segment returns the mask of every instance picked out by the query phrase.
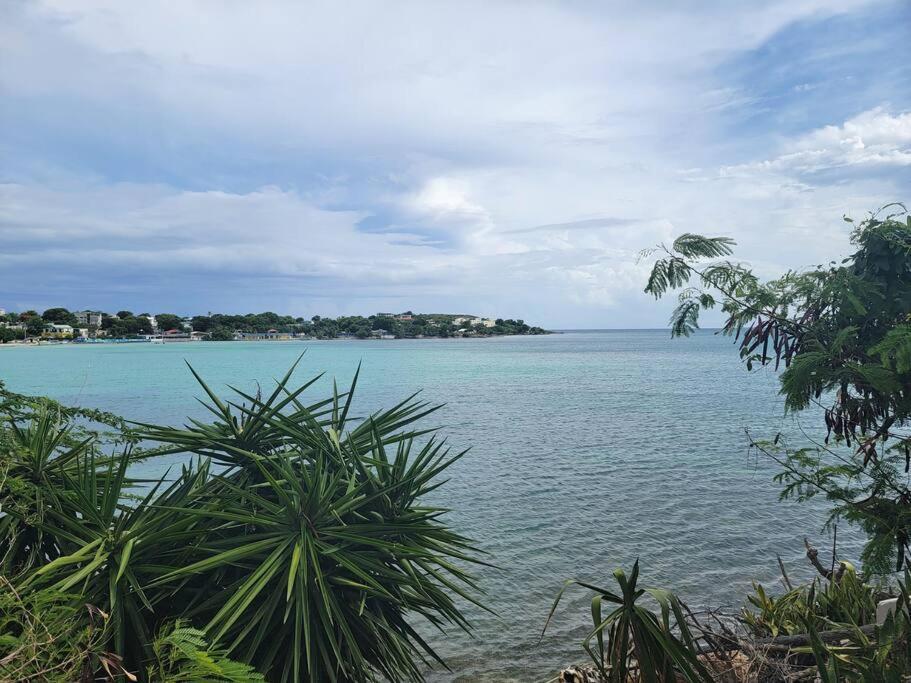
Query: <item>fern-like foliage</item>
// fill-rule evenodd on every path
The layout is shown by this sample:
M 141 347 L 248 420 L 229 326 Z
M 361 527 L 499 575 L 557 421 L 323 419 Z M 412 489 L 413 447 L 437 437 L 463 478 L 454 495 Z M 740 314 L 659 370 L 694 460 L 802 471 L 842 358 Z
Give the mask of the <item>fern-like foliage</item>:
M 878 357 L 883 366 L 901 374 L 911 372 L 911 323 L 904 323 L 887 332 L 881 342 L 871 347 L 870 352 Z
M 675 240 L 672 247 L 673 251 L 688 259 L 705 258 L 715 258 L 732 254 L 735 241 L 727 237 L 706 237 L 696 234 L 684 233 Z
M 211 646 L 207 640 L 204 632 L 189 625 L 184 620 L 177 620 L 162 629 L 153 644 L 155 663 L 148 669 L 147 680 L 156 683 L 265 683 L 265 678 L 250 665 L 230 659 L 225 650 Z

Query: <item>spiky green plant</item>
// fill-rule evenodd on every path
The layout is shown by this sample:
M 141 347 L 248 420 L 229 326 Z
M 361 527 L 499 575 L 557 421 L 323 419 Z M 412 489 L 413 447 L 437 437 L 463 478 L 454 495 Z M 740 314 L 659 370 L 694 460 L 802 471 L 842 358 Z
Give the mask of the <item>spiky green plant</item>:
M 144 424 L 126 442 L 140 438 L 165 445 L 141 455 L 185 454 L 190 462 L 178 473 L 140 491 L 126 474 L 135 454 L 130 445 L 102 457 L 92 443 L 73 455 L 60 447 L 54 430 L 39 425 L 33 439 L 54 477 L 35 481 L 35 490 L 54 504 L 43 504 L 41 515 L 28 521 L 50 550 L 33 551 L 37 559 L 24 568 L 17 587 L 29 596 L 48 590 L 70 593 L 108 615 L 105 644 L 134 672 L 145 672 L 156 657 L 153 635 L 164 625 L 180 618 L 203 630 L 214 649 L 241 663 L 249 664 L 272 681 L 325 681 L 420 680 L 425 666 L 444 663 L 421 634 L 420 620 L 436 627 L 470 628 L 455 600 L 477 601 L 478 586 L 465 566 L 479 561 L 477 549 L 441 521 L 445 511 L 422 500 L 441 483 L 440 475 L 461 457 L 426 429 L 414 429 L 414 423 L 437 409 L 412 397 L 391 408 L 360 419 L 350 414 L 357 375 L 348 391 L 309 403 L 301 395 L 316 379 L 291 390 L 291 370 L 266 398 L 236 390 L 233 399 L 222 400 L 199 378 L 215 421 L 192 420 L 181 428 Z M 6 491 L 11 509 L 27 509 L 31 501 L 18 488 Z M 5 443 L 14 439 L 24 415 L 15 415 L 0 438 Z M 0 523 L 18 516 L 0 511 Z
M 170 605 L 158 606 L 167 596 L 160 591 L 146 590 L 150 583 L 172 567 L 159 564 L 171 549 L 195 541 L 205 530 L 195 517 L 180 513 L 180 509 L 193 491 L 205 485 L 208 467 L 186 468 L 176 480 L 166 487 L 163 480 L 149 490 L 144 497 L 131 501 L 125 473 L 131 461 L 129 450 L 100 467 L 92 458 L 84 459 L 80 468 L 74 474 L 64 473 L 69 500 L 65 509 L 50 508 L 41 529 L 67 551 L 30 573 L 20 584 L 24 590 L 51 590 L 77 593 L 82 601 L 102 610 L 109 615 L 110 649 L 135 669 L 150 656 L 152 638 L 158 621 L 174 610 Z
M 591 605 L 592 629 L 583 642 L 583 647 L 592 660 L 602 679 L 608 683 L 625 683 L 632 679 L 650 683 L 668 683 L 682 679 L 691 683 L 707 683 L 713 680 L 709 672 L 697 656 L 697 646 L 684 616 L 681 604 L 675 595 L 663 589 L 638 587 L 639 563 L 637 559 L 628 577 L 622 569 L 616 569 L 613 574 L 619 588 L 618 592 L 580 581 L 569 581 L 558 594 L 545 624 L 545 631 L 566 589 L 575 585 L 595 592 Z M 638 601 L 646 594 L 650 595 L 660 606 L 660 617 Z
M 404 430 L 434 409 L 412 398 L 362 420 L 352 421 L 350 411 L 357 374 L 349 391 L 306 405 L 299 396 L 315 380 L 288 391 L 289 373 L 266 398 L 235 390 L 237 401 L 222 401 L 202 382 L 212 402 L 206 406 L 219 418 L 213 424 L 195 422 L 183 429 L 147 428 L 146 436 L 172 445 L 174 449 L 202 454 L 226 467 L 180 513 L 200 519 L 209 529 L 201 541 L 180 555 L 175 569 L 158 579 L 153 587 L 189 595 L 186 614 L 242 661 L 251 662 L 273 680 L 369 680 L 378 673 L 392 681 L 420 679 L 422 663 L 443 662 L 411 623 L 418 616 L 441 628 L 447 623 L 469 628 L 452 595 L 472 601 L 477 584 L 461 565 L 477 559 L 471 544 L 439 522 L 444 510 L 424 504 L 419 500 L 439 485 L 438 476 L 465 453 L 451 454 L 444 443 L 431 437 L 418 447 L 413 439 L 427 431 Z
M 741 620 L 753 635 L 760 638 L 803 633 L 807 633 L 807 622 L 811 623 L 818 630 L 827 630 L 832 622 L 861 625 L 869 623 L 874 619 L 877 602 L 877 591 L 873 586 L 866 584 L 849 563 L 843 563 L 837 581 L 823 581 L 818 578 L 808 585 L 797 587 L 777 597 L 769 594 L 762 585 L 754 582 L 754 593 L 746 596 L 750 607 L 742 609 Z
M 0 426 L 0 542 L 0 571 L 8 577 L 37 568 L 67 552 L 67 547 L 62 538 L 47 532 L 48 519 L 55 514 L 70 518 L 79 513 L 78 490 L 73 483 L 88 467 L 93 475 L 92 484 L 95 488 L 91 495 L 99 495 L 108 484 L 109 471 L 105 468 L 112 460 L 100 453 L 101 443 L 97 435 L 73 424 L 71 416 L 50 406 L 41 405 L 34 413 L 17 416 L 6 415 L 5 425 Z

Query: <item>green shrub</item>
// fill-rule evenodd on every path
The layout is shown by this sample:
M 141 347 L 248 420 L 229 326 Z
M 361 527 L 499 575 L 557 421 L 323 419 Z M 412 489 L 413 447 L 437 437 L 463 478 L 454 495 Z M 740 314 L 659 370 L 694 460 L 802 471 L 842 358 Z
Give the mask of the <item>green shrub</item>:
M 808 624 L 819 630 L 827 630 L 832 623 L 858 625 L 869 624 L 874 620 L 877 602 L 877 590 L 861 580 L 853 566 L 843 562 L 843 570 L 838 581 L 814 580 L 811 584 L 793 589 L 778 597 L 772 597 L 759 583 L 754 583 L 754 594 L 746 596 L 750 607 L 742 609 L 741 620 L 755 637 L 771 637 L 808 632 Z
M 901 683 L 911 679 L 911 620 L 908 613 L 911 608 L 911 571 L 906 569 L 903 580 L 898 583 L 899 594 L 895 610 L 888 616 L 883 624 L 874 628 L 873 633 L 867 633 L 855 624 L 830 623 L 829 628 L 847 631 L 845 637 L 835 644 L 824 642 L 819 634 L 819 627 L 812 618 L 806 621 L 805 627 L 811 638 L 811 645 L 801 651 L 812 653 L 816 662 L 820 678 L 823 683 Z

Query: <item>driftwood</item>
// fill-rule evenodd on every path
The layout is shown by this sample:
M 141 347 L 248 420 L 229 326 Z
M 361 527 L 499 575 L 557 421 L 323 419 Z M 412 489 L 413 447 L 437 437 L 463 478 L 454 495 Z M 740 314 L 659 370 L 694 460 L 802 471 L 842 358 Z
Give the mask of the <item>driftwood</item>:
M 705 629 L 700 629 L 703 633 L 702 637 L 708 640 L 711 636 L 710 647 L 704 649 L 704 653 L 725 651 L 750 650 L 766 650 L 787 651 L 792 648 L 810 645 L 810 634 L 796 634 L 762 638 L 749 638 L 709 632 Z M 817 631 L 818 638 L 824 643 L 835 643 L 848 639 L 857 632 L 847 629 Z M 858 629 L 869 637 L 875 634 L 876 625 L 866 625 Z
M 769 638 L 757 639 L 747 641 L 755 646 L 760 647 L 767 645 L 771 645 L 793 647 L 805 646 L 810 644 L 810 639 L 809 634 L 796 634 L 792 635 L 786 635 Z M 841 629 L 835 630 L 821 631 L 817 633 L 821 641 L 825 643 L 833 643 L 850 638 L 856 632 L 853 630 Z M 859 627 L 860 631 L 869 636 L 874 635 L 876 627 L 875 625 L 867 625 Z
M 806 555 L 809 561 L 821 576 L 831 581 L 838 582 L 842 578 L 847 566 L 844 562 L 840 562 L 838 568 L 834 570 L 826 567 L 822 565 L 818 558 L 818 550 L 810 544 L 807 538 L 805 538 Z M 834 552 L 833 554 L 833 563 L 834 561 Z

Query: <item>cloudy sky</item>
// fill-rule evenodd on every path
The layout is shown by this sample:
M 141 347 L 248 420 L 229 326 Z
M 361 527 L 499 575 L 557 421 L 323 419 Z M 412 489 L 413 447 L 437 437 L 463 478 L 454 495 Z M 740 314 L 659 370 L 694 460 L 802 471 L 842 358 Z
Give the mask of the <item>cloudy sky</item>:
M 636 261 L 638 250 L 687 230 L 734 236 L 739 254 L 766 275 L 844 255 L 848 248 L 844 213 L 859 217 L 885 202 L 911 199 L 911 4 L 904 0 L 789 0 L 761 2 L 443 2 L 37 1 L 9 0 L 0 6 L 0 307 L 15 310 L 62 306 L 180 312 L 273 310 L 308 316 L 412 309 L 500 315 L 555 327 L 656 327 L 665 324 L 668 306 L 652 303 L 641 291 L 648 265 Z

